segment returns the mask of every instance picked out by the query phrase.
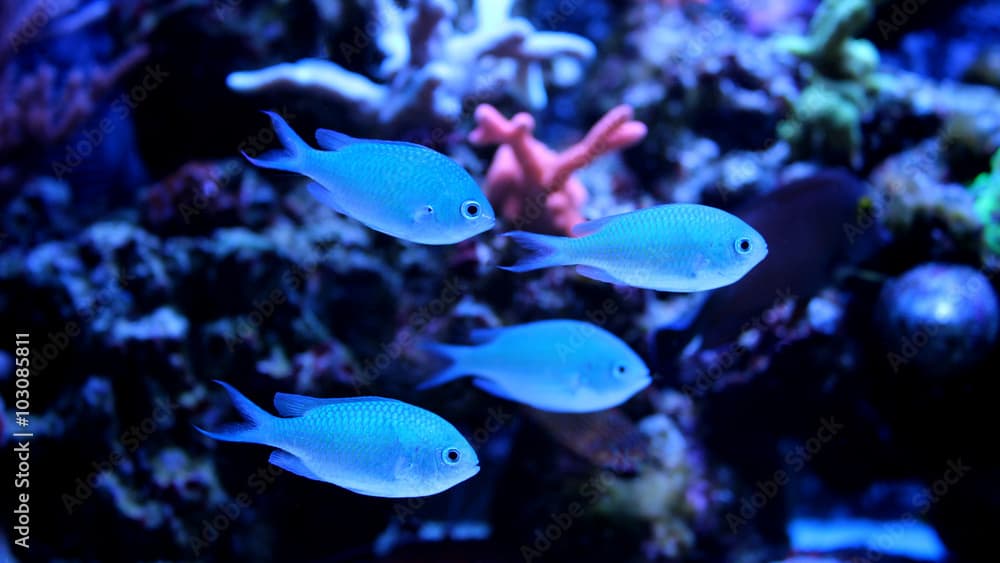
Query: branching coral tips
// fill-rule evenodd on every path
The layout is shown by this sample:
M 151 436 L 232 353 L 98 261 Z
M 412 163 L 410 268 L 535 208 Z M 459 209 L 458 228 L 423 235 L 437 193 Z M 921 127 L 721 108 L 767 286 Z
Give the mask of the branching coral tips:
M 477 474 L 479 470 L 477 455 L 469 443 L 450 423 L 433 413 L 400 401 L 378 397 L 364 397 L 321 399 L 282 393 L 275 394 L 274 405 L 282 417 L 276 417 L 264 411 L 228 384 L 219 381 L 238 410 L 248 422 L 227 425 L 214 432 L 195 427 L 206 436 L 222 441 L 257 443 L 279 448 L 270 455 L 270 463 L 301 476 L 337 485 L 363 495 L 394 498 L 427 496 L 441 492 Z
M 421 384 L 420 388 L 432 387 L 466 375 L 474 376 L 476 385 L 490 394 L 552 412 L 591 412 L 618 406 L 651 383 L 648 368 L 639 356 L 624 342 L 606 330 L 587 322 L 556 319 L 494 329 L 477 330 L 471 335 L 477 346 L 458 346 L 438 344 L 425 344 L 425 348 L 450 360 L 450 365 L 437 375 Z
M 459 165 L 445 156 L 428 148 L 413 143 L 358 139 L 331 130 L 319 129 L 316 133 L 317 142 L 324 150 L 313 149 L 302 140 L 278 114 L 266 111 L 285 150 L 268 152 L 258 157 L 244 156 L 256 166 L 298 173 L 314 180 L 309 191 L 321 202 L 336 211 L 352 217 L 375 230 L 416 243 L 439 245 L 456 243 L 491 229 L 495 223 L 494 211 L 474 179 Z
M 503 269 L 519 272 L 560 265 L 576 265 L 580 275 L 611 283 L 671 292 L 692 292 L 713 289 L 731 284 L 742 278 L 768 254 L 766 242 L 758 232 L 736 216 L 716 208 L 693 204 L 670 204 L 612 216 L 580 224 L 573 228 L 573 234 L 581 238 L 550 236 L 517 231 L 504 234 L 531 253 L 515 264 Z

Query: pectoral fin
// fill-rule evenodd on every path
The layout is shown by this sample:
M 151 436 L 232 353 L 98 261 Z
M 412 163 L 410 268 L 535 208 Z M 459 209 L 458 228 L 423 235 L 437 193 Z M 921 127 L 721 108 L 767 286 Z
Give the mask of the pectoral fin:
M 420 223 L 431 220 L 434 218 L 435 211 L 433 207 L 429 205 L 425 205 L 420 207 L 415 210 L 412 217 L 415 223 Z
M 576 372 L 569 377 L 568 382 L 568 389 L 571 394 L 575 395 L 582 389 L 583 383 L 582 373 Z

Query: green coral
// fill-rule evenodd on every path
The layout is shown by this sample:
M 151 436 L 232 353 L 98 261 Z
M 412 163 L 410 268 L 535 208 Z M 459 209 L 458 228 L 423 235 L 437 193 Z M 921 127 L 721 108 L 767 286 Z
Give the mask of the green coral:
M 817 79 L 805 88 L 795 102 L 792 115 L 778 124 L 778 135 L 792 147 L 794 158 L 806 158 L 813 155 L 822 155 L 824 159 L 836 163 L 848 163 L 858 165 L 860 160 L 862 137 L 860 124 L 865 95 L 863 88 L 852 82 Z
M 986 246 L 992 253 L 1000 255 L 1000 150 L 997 150 L 991 159 L 991 171 L 979 174 L 970 187 L 975 197 L 975 211 L 984 224 L 983 238 Z
M 880 62 L 877 50 L 870 41 L 852 37 L 865 29 L 872 19 L 876 3 L 870 0 L 824 0 L 817 9 L 810 23 L 809 36 L 788 36 L 778 39 L 779 46 L 813 64 L 820 73 L 833 79 L 863 79 L 872 74 Z
M 832 164 L 849 164 L 858 168 L 861 164 L 861 119 L 871 104 L 871 93 L 880 89 L 880 78 L 876 73 L 879 63 L 879 52 L 869 40 L 854 38 L 872 21 L 875 7 L 875 0 L 824 0 L 817 9 L 811 21 L 808 35 L 778 37 L 776 46 L 795 55 L 812 66 L 806 73 L 808 83 L 798 98 L 793 101 L 792 115 L 779 124 L 778 136 L 788 142 L 793 151 L 792 158 L 808 158 L 817 156 Z

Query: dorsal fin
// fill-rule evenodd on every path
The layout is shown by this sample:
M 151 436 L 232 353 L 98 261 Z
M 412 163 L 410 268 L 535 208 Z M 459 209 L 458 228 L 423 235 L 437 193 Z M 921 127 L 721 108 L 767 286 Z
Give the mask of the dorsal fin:
M 373 396 L 339 398 L 316 398 L 296 394 L 282 393 L 275 393 L 274 402 L 275 407 L 281 416 L 290 417 L 302 416 L 307 412 L 316 408 L 333 404 L 339 404 L 353 402 L 376 402 L 380 401 L 393 402 L 397 400 Z
M 335 151 L 349 145 L 363 140 L 357 139 L 336 131 L 321 128 L 316 130 L 315 136 L 318 144 L 326 150 Z
M 575 225 L 571 230 L 573 235 L 579 237 L 595 233 L 607 225 L 611 220 L 616 218 L 617 214 L 616 215 L 608 216 Z
M 504 327 L 488 327 L 486 328 L 476 328 L 471 330 L 469 338 L 473 344 L 482 344 L 487 343 L 495 339 L 500 334 Z

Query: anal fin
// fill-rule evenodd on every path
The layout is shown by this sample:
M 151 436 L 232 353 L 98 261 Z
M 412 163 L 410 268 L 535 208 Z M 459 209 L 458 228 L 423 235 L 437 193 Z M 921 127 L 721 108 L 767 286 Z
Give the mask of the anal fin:
M 630 285 L 625 282 L 613 276 L 604 270 L 593 266 L 581 265 L 576 266 L 576 270 L 580 275 L 600 281 L 620 285 Z
M 513 398 L 507 391 L 493 381 L 488 379 L 478 377 L 473 380 L 473 384 L 484 391 L 494 396 L 505 399 L 517 402 L 522 402 L 517 399 Z
M 337 212 L 343 214 L 347 214 L 336 201 L 330 191 L 321 185 L 315 182 L 310 182 L 307 186 L 308 191 L 320 202 Z
M 274 465 L 297 475 L 307 478 L 319 481 L 324 481 L 305 466 L 301 459 L 290 453 L 280 450 L 276 450 L 270 455 L 269 462 Z

